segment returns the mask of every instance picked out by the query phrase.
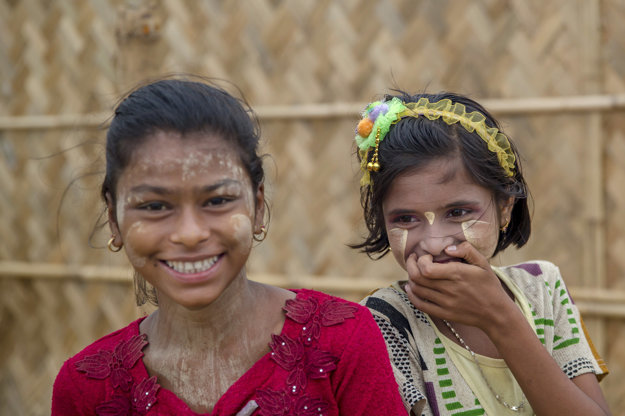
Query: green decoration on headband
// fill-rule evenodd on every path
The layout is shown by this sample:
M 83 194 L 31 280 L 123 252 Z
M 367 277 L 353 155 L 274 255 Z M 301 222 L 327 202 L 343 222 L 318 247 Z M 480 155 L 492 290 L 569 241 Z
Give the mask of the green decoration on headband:
M 449 125 L 460 123 L 463 128 L 469 132 L 478 134 L 487 144 L 489 150 L 497 155 L 500 164 L 509 177 L 513 176 L 516 158 L 506 135 L 502 133 L 496 128 L 487 126 L 485 122 L 486 116 L 476 111 L 467 114 L 464 104 L 454 103 L 450 99 L 445 99 L 432 103 L 426 98 L 421 98 L 415 103 L 403 103 L 399 98 L 395 97 L 386 102 L 377 101 L 369 104 L 363 113 L 363 117 L 358 124 L 355 139 L 359 149 L 363 174 L 361 185 L 371 185 L 370 171 L 377 172 L 380 168 L 378 158 L 378 145 L 386 136 L 391 126 L 403 118 L 424 116 L 430 120 L 436 120 L 440 118 Z M 368 158 L 370 149 L 374 149 L 374 154 L 370 162 Z

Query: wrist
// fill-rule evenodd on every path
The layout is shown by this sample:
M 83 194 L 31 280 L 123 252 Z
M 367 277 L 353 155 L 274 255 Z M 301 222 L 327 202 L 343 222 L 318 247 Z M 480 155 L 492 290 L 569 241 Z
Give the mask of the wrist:
M 492 341 L 496 343 L 497 339 L 511 339 L 515 337 L 515 334 L 518 334 L 519 329 L 528 325 L 527 320 L 518 306 L 512 301 L 510 301 L 505 303 L 502 307 L 493 309 L 497 313 L 494 313 L 481 329 L 485 332 Z

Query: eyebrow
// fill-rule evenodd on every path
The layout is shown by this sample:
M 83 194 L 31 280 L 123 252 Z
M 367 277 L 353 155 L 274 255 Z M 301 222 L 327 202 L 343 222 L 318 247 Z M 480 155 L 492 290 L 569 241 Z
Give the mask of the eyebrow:
M 474 205 L 478 204 L 478 201 L 464 200 L 457 200 L 459 201 L 454 201 L 450 203 L 443 206 L 443 209 L 446 209 L 458 206 Z
M 478 201 L 464 200 L 457 200 L 459 201 L 454 201 L 436 209 L 441 209 L 445 210 L 451 208 L 461 206 L 470 206 L 478 204 Z M 412 214 L 416 212 L 415 210 L 399 208 L 391 211 L 386 215 L 394 216 L 399 215 Z
M 174 193 L 174 190 L 156 185 L 142 184 L 134 187 L 130 189 L 130 193 L 154 193 L 160 195 L 169 195 Z M 214 191 L 222 187 L 229 185 L 239 185 L 242 183 L 240 181 L 232 179 L 224 179 L 213 184 L 197 188 L 201 193 L 209 193 Z

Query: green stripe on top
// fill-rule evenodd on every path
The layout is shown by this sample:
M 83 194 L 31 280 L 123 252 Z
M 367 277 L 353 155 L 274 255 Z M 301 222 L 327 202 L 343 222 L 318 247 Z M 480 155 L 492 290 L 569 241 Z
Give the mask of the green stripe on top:
M 439 380 L 439 385 L 441 388 L 448 387 L 452 386 L 452 380 L 450 379 L 441 379 L 443 380 Z
M 484 415 L 485 413 L 484 409 L 479 408 L 481 409 L 474 409 L 460 412 L 456 413 L 452 413 L 453 416 L 477 416 Z
M 554 322 L 552 319 L 540 318 L 534 320 L 535 325 L 551 326 L 552 327 L 554 326 Z
M 580 340 L 578 339 L 580 338 L 574 338 L 566 340 L 555 346 L 554 345 L 554 350 L 562 349 L 571 345 L 578 344 Z
M 461 403 L 456 401 L 451 403 L 445 404 L 445 406 L 449 411 L 461 408 L 463 407 Z
M 456 394 L 454 390 L 449 390 L 451 391 L 443 391 L 442 393 L 442 397 L 445 399 L 450 399 L 456 397 Z

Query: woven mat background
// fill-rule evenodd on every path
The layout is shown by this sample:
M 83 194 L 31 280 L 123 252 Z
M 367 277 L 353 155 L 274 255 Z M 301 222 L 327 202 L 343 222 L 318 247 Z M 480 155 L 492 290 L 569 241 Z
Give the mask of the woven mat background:
M 625 7 L 623 0 L 483 1 L 373 0 L 318 1 L 118 0 L 0 0 L 0 235 L 0 414 L 49 415 L 51 384 L 63 360 L 94 340 L 146 312 L 135 308 L 124 257 L 106 251 L 107 230 L 92 232 L 103 209 L 97 190 L 103 165 L 102 128 L 119 95 L 146 77 L 186 71 L 232 81 L 259 113 L 267 154 L 268 187 L 273 217 L 267 240 L 256 248 L 249 263 L 250 275 L 287 285 L 316 285 L 355 300 L 372 288 L 402 277 L 390 258 L 375 262 L 345 247 L 363 234 L 357 192 L 358 170 L 352 155 L 353 130 L 360 107 L 395 86 L 411 92 L 453 90 L 486 102 L 521 149 L 525 171 L 534 199 L 533 237 L 523 250 L 506 252 L 494 261 L 501 264 L 540 257 L 557 263 L 587 314 L 585 320 L 612 373 L 602 384 L 614 414 L 625 414 L 625 315 L 622 311 L 625 276 L 625 114 L 619 99 L 625 92 Z

